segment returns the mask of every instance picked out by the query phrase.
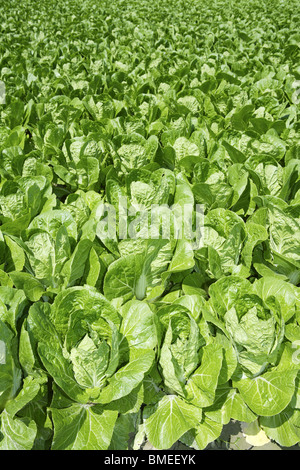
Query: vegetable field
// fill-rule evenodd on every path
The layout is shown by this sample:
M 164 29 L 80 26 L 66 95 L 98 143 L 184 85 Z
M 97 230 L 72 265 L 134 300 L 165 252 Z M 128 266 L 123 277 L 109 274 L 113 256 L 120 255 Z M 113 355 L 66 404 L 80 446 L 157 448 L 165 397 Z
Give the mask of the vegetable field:
M 199 451 L 219 443 L 225 426 L 236 421 L 249 430 L 251 444 L 270 442 L 288 449 L 300 443 L 300 143 L 299 114 L 300 92 L 299 30 L 300 6 L 296 0 L 151 0 L 2 0 L 0 10 L 0 450 L 138 450 L 149 447 L 165 450 L 177 446 Z

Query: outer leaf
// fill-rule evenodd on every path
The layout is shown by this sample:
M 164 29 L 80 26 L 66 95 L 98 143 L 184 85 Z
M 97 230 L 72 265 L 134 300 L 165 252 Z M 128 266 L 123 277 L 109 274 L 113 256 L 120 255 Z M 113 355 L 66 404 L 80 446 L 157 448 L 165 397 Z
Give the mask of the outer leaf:
M 182 442 L 190 447 L 194 448 L 198 450 L 202 450 L 206 448 L 209 443 L 214 441 L 219 437 L 221 433 L 223 428 L 223 424 L 218 423 L 204 416 L 202 420 L 195 429 L 189 431 L 180 438 Z
M 268 417 L 260 417 L 260 423 L 269 438 L 273 439 L 277 442 L 282 446 L 289 447 L 294 445 L 300 442 L 300 414 L 299 410 L 294 410 L 288 407 L 286 409 L 277 415 Z
M 0 450 L 31 450 L 35 439 L 37 430 L 36 425 L 34 421 L 30 421 L 28 427 L 22 420 L 17 418 L 13 418 L 5 409 L 1 415 L 0 442 Z
M 105 450 L 109 447 L 113 433 L 115 423 L 118 415 L 118 411 L 106 410 L 99 405 L 87 405 L 73 404 L 67 408 L 59 409 L 52 408 L 51 412 L 54 424 L 54 435 L 52 447 L 53 450 Z
M 168 395 L 159 401 L 155 409 L 151 408 L 147 408 L 147 414 L 144 422 L 146 432 L 149 440 L 156 449 L 168 449 L 185 433 L 192 428 L 195 428 L 201 420 L 202 413 L 200 409 L 187 403 L 175 395 Z M 153 414 L 150 414 L 152 410 Z
M 201 364 L 191 376 L 187 384 L 186 389 L 191 400 L 194 404 L 200 407 L 205 407 L 210 405 L 214 402 L 215 393 L 223 360 L 223 351 L 222 346 L 210 344 L 203 348 L 203 355 L 201 360 Z
M 225 384 L 217 389 L 215 401 L 210 407 L 206 408 L 205 412 L 206 416 L 216 422 L 224 424 L 228 424 L 231 419 L 235 419 L 241 421 L 249 423 L 249 422 L 253 422 L 256 418 L 256 416 L 250 409 L 246 404 L 241 395 L 236 389 L 231 388 L 228 384 Z
M 297 370 L 280 370 L 278 371 L 274 370 L 252 379 L 248 378 L 241 379 L 234 384 L 238 389 L 244 400 L 254 413 L 263 416 L 272 416 L 278 414 L 286 408 L 292 399 L 295 389 L 295 379 L 297 375 Z

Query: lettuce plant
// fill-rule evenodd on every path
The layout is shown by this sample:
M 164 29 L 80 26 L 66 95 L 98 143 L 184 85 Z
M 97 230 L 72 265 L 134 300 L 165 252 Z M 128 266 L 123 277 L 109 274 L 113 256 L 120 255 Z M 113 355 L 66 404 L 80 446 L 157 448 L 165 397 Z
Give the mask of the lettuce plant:
M 223 426 L 234 420 L 253 424 L 280 446 L 290 447 L 300 442 L 300 242 L 299 85 L 299 4 L 294 0 L 289 2 L 220 0 L 196 2 L 130 0 L 126 1 L 56 0 L 26 1 L 8 0 L 1 5 L 0 88 L 0 450 L 140 450 L 148 440 L 156 449 L 169 449 L 178 441 L 192 449 L 201 450 L 221 436 Z

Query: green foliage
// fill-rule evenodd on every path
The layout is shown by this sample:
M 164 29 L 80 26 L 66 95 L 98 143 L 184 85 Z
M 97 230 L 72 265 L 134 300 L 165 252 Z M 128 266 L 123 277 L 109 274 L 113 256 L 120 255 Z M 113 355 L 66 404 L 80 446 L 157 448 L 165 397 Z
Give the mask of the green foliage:
M 216 0 L 211 1 L 123 0 L 110 1 L 44 0 L 5 1 L 1 7 L 0 81 L 5 85 L 5 104 L 0 100 L 0 450 L 70 450 L 139 449 L 146 438 L 157 449 L 169 449 L 177 440 L 200 451 L 220 436 L 223 426 L 233 419 L 249 423 L 257 421 L 268 437 L 286 448 L 300 442 L 299 346 L 300 342 L 300 225 L 299 82 L 299 2 Z M 203 243 L 194 247 L 187 235 L 176 238 L 176 213 L 187 204 L 193 207 L 191 217 L 195 222 L 197 205 L 203 206 Z M 120 197 L 134 210 L 127 220 L 137 237 L 126 237 L 120 216 L 113 234 L 106 231 L 104 204 L 109 204 L 121 216 Z M 160 230 L 170 229 L 164 238 L 159 231 L 145 238 L 142 205 L 147 209 L 159 205 Z

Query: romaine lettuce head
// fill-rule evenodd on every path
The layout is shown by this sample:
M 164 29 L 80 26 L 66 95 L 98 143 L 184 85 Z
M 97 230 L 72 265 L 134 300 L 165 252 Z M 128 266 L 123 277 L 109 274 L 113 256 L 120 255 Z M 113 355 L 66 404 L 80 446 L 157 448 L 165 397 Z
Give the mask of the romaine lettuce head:
M 279 303 L 272 295 L 263 300 L 256 292 L 255 287 L 247 280 L 234 276 L 229 276 L 221 279 L 211 285 L 209 290 L 210 298 L 205 309 L 206 313 L 206 319 L 214 323 L 216 327 L 222 329 L 234 346 L 239 363 L 244 370 L 249 374 L 260 374 L 268 365 L 276 363 L 278 351 L 284 337 L 284 320 L 281 313 L 281 308 Z
M 199 363 L 200 357 L 200 349 L 206 343 L 200 332 L 199 328 L 190 311 L 182 305 L 175 305 L 174 303 L 158 309 L 158 317 L 160 322 L 161 332 L 163 338 L 162 342 L 160 358 L 160 365 L 164 379 L 165 386 L 172 391 L 176 390 L 176 392 L 184 396 L 185 393 L 184 389 L 186 382 Z
M 42 365 L 52 377 L 62 392 L 77 403 L 108 403 L 126 396 L 142 382 L 144 375 L 150 369 L 155 355 L 156 339 L 156 332 L 154 315 L 151 310 L 143 305 L 128 305 L 123 317 L 119 314 L 105 297 L 94 289 L 87 286 L 83 288 L 70 288 L 59 294 L 51 307 L 47 304 L 40 302 L 31 307 L 27 322 L 27 327 L 33 348 L 37 353 Z M 144 335 L 145 343 L 137 345 L 134 340 L 136 330 L 146 328 Z M 136 323 L 136 316 L 140 306 L 143 313 L 140 317 L 140 321 Z

